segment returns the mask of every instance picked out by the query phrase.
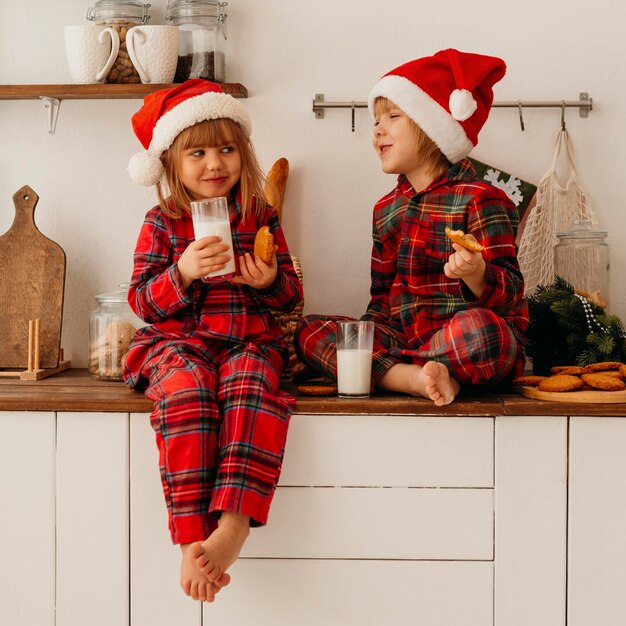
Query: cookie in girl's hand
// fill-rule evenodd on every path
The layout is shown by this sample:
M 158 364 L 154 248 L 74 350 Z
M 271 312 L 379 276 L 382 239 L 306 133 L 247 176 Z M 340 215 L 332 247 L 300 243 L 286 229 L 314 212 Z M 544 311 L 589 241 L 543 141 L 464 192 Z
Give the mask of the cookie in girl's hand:
M 446 236 L 454 243 L 456 243 L 473 252 L 480 252 L 484 250 L 484 246 L 479 243 L 474 236 L 470 234 L 466 234 L 461 230 L 453 230 L 446 226 L 445 231 Z
M 259 257 L 264 263 L 269 264 L 274 253 L 274 237 L 270 231 L 268 226 L 263 226 L 256 234 L 254 245 L 254 255 Z

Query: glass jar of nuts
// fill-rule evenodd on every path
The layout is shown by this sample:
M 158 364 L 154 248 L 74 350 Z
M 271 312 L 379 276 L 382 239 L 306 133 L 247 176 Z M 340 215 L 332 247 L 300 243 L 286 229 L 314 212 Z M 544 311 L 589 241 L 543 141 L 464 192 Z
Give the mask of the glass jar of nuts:
M 146 324 L 134 314 L 127 301 L 128 283 L 119 283 L 117 291 L 96 295 L 97 307 L 90 315 L 89 326 L 89 374 L 96 380 L 122 381 L 124 359 L 135 331 Z
M 206 0 L 169 0 L 164 18 L 179 28 L 179 55 L 174 82 L 179 83 L 191 78 L 199 78 L 222 83 L 225 79 L 225 59 L 221 40 L 226 39 L 225 26 L 226 15 L 224 8 L 228 2 Z
M 93 21 L 99 25 L 108 25 L 118 32 L 120 39 L 120 45 L 118 55 L 106 78 L 105 83 L 141 83 L 141 79 L 128 54 L 126 46 L 126 34 L 129 29 L 140 24 L 147 24 L 150 18 L 147 10 L 151 5 L 132 0 L 98 0 L 87 12 L 87 20 Z

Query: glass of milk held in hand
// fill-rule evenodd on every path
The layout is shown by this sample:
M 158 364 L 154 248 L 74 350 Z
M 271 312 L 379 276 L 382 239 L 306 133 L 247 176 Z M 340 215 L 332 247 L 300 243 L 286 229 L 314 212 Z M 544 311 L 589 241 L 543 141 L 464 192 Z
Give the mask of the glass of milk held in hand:
M 233 277 L 235 273 L 235 263 L 229 215 L 227 197 L 217 197 L 196 201 L 190 203 L 195 239 L 211 236 L 220 236 L 223 243 L 229 245 L 229 250 L 220 254 L 226 254 L 231 257 L 224 268 L 211 272 L 203 280 L 211 280 L 217 278 L 221 280 Z

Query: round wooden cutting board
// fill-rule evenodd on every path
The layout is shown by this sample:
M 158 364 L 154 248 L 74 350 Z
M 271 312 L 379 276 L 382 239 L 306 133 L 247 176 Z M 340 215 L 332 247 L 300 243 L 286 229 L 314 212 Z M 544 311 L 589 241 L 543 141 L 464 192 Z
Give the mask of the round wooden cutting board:
M 574 403 L 626 403 L 626 390 L 622 391 L 580 391 L 558 392 L 551 392 L 541 391 L 536 387 L 522 386 L 521 391 L 522 395 L 532 399 L 557 402 Z

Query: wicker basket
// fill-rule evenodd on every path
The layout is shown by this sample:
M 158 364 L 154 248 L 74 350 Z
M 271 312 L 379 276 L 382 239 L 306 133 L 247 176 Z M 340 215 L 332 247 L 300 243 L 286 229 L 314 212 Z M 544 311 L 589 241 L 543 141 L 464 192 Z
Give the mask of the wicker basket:
M 296 375 L 305 369 L 304 365 L 298 358 L 295 351 L 294 339 L 296 330 L 298 323 L 302 316 L 304 305 L 304 299 L 302 299 L 290 313 L 285 313 L 276 309 L 271 311 L 282 329 L 284 338 L 288 348 L 288 364 L 283 373 L 283 378 L 292 381 Z M 299 279 L 301 284 L 303 284 L 303 277 L 299 259 L 295 256 L 291 255 L 293 266 Z

